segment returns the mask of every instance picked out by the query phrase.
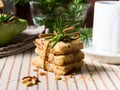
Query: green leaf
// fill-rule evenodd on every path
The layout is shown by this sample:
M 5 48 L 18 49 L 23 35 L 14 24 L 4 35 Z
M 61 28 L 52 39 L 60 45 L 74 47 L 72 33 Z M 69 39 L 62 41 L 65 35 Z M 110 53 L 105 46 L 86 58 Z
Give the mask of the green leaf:
M 86 44 L 90 43 L 88 42 L 92 40 L 92 28 L 87 28 L 85 27 L 83 28 L 76 29 L 80 32 L 80 40 L 84 42 Z
M 18 18 L 12 15 L 6 14 L 8 15 L 4 14 L 0 14 L 0 24 L 5 23 L 7 23 L 11 21 L 17 20 Z

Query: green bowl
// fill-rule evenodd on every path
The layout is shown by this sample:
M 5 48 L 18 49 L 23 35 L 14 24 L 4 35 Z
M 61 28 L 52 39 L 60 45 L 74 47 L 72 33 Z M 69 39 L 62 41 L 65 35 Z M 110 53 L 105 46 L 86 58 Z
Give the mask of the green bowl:
M 24 19 L 18 19 L 17 23 L 16 21 L 15 21 L 3 24 L 0 24 L 0 46 L 3 46 L 8 44 L 19 34 L 26 29 L 28 24 L 26 20 Z

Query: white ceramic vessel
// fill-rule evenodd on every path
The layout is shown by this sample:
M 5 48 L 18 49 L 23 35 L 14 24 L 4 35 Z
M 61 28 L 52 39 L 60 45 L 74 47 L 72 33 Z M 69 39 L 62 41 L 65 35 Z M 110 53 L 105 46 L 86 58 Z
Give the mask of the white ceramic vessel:
M 118 51 L 120 50 L 120 2 L 118 1 L 97 1 L 95 4 L 94 17 L 93 32 L 93 36 L 92 40 L 93 40 L 92 44 L 94 48 L 105 50 Z

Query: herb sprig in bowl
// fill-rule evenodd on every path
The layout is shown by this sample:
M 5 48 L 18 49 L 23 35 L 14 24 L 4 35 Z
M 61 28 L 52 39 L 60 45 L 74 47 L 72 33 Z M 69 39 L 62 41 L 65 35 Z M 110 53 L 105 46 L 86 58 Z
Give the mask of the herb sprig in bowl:
M 7 45 L 19 34 L 24 30 L 26 29 L 27 25 L 27 21 L 25 19 L 21 19 L 15 16 L 7 14 L 4 14 L 2 9 L 3 9 L 3 6 L 2 8 L 0 11 L 0 47 L 3 46 Z

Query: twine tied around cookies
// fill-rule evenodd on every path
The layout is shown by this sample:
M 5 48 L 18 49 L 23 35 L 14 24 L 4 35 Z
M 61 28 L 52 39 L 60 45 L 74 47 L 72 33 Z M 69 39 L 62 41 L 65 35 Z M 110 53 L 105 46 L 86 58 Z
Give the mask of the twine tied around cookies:
M 73 26 L 63 29 L 61 32 L 54 33 L 44 34 L 39 34 L 38 37 L 41 38 L 49 39 L 49 41 L 46 47 L 44 59 L 43 69 L 46 70 L 45 65 L 46 62 L 45 62 L 47 59 L 47 55 L 48 51 L 47 53 L 50 42 L 51 44 L 51 48 L 53 48 L 59 41 L 63 41 L 68 42 L 72 40 L 75 40 L 80 38 L 80 32 L 75 32 L 73 30 L 76 28 Z M 73 31 L 73 32 L 69 32 L 72 31 Z

